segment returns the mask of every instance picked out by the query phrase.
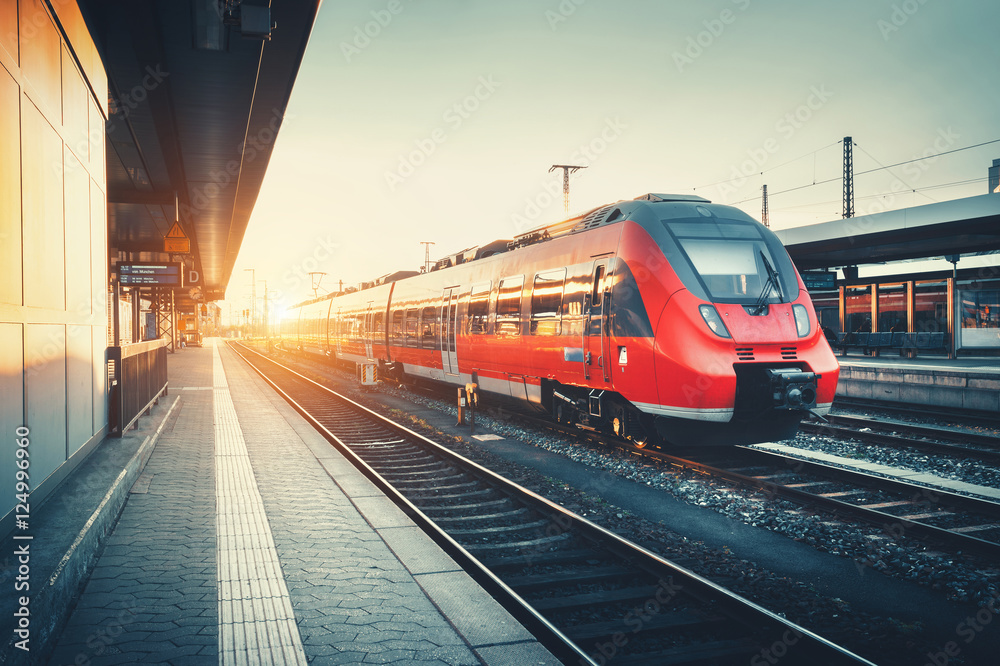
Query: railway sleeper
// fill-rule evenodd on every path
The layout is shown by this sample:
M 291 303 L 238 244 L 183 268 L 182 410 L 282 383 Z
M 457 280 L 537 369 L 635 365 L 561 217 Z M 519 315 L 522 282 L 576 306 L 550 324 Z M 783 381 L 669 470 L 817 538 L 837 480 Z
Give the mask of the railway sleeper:
M 504 520 L 527 514 L 528 510 L 524 508 L 520 508 L 506 512 L 472 516 L 459 516 L 435 518 L 435 522 L 440 523 L 471 523 L 479 521 L 492 520 Z
M 450 491 L 468 488 L 481 487 L 481 483 L 477 481 L 464 481 L 466 482 L 456 483 L 449 485 L 436 485 L 430 488 L 413 489 L 413 492 L 418 494 L 425 492 L 429 492 L 436 493 L 440 491 Z M 424 483 L 424 480 L 420 480 L 420 483 Z M 437 495 L 432 495 L 433 497 Z
M 483 528 L 460 528 L 448 530 L 448 533 L 453 536 L 470 536 L 519 532 L 535 530 L 539 530 L 548 525 L 548 521 L 541 520 L 537 521 L 507 526 L 502 526 Z
M 579 565 L 586 564 L 593 566 L 599 564 L 602 558 L 592 549 L 574 549 L 552 552 L 539 552 L 522 555 L 492 558 L 480 558 L 481 563 L 493 572 L 512 571 L 538 565 L 551 566 L 570 564 L 575 564 Z
M 531 602 L 532 607 L 541 612 L 567 612 L 593 607 L 599 604 L 641 604 L 655 597 L 658 590 L 657 586 L 649 585 L 642 585 L 633 587 L 540 599 Z
M 397 476 L 421 476 L 445 473 L 453 474 L 459 472 L 458 469 L 442 461 L 437 462 L 408 466 L 397 471 L 391 470 L 387 470 L 382 475 Z M 383 460 L 378 462 L 383 465 Z
M 563 572 L 505 577 L 505 583 L 519 592 L 535 592 L 555 588 L 584 584 L 591 584 L 636 577 L 635 571 L 625 567 L 614 565 L 581 568 Z
M 508 551 L 537 548 L 541 546 L 553 544 L 571 538 L 569 534 L 560 534 L 551 536 L 541 537 L 537 539 L 516 542 L 497 544 L 471 544 L 463 546 L 468 550 L 473 551 Z
M 398 487 L 406 487 L 415 490 L 421 489 L 432 490 L 442 488 L 452 488 L 458 486 L 446 486 L 438 485 L 439 483 L 468 478 L 464 473 L 456 473 L 451 475 L 443 477 L 432 477 L 428 478 L 421 474 L 422 478 L 397 478 L 391 480 L 392 484 Z M 405 473 L 393 473 L 392 476 L 410 476 Z M 389 481 L 389 474 L 380 472 L 378 472 Z
M 377 452 L 366 450 L 362 450 L 356 451 L 361 457 L 367 460 L 378 460 L 388 462 L 437 462 L 440 460 L 420 449 L 415 449 L 408 451 L 401 451 L 398 449 L 390 449 L 385 451 Z
M 673 666 L 682 664 L 686 666 L 718 666 L 722 664 L 750 664 L 752 656 L 760 652 L 760 646 L 747 639 L 736 640 L 713 641 L 677 647 L 634 655 L 616 655 L 614 659 L 615 666 L 646 666 L 651 663 L 660 666 Z
M 465 504 L 421 507 L 421 511 L 427 514 L 486 509 L 491 507 L 510 506 L 514 505 L 509 498 L 503 497 L 482 502 Z
M 413 496 L 407 495 L 408 499 L 416 503 L 423 501 L 438 500 L 458 500 L 480 496 L 492 495 L 496 492 L 491 488 L 461 493 L 456 493 L 440 495 L 436 494 L 424 494 L 412 493 Z M 445 506 L 444 509 L 449 510 L 456 510 L 457 506 Z M 423 506 L 420 510 L 425 510 Z
M 646 634 L 666 630 L 683 630 L 687 632 L 719 633 L 719 626 L 729 623 L 730 619 L 717 615 L 707 617 L 690 611 L 661 611 L 657 614 L 646 618 L 634 635 Z M 626 630 L 633 631 L 620 619 L 566 627 L 563 632 L 576 642 L 602 641 Z

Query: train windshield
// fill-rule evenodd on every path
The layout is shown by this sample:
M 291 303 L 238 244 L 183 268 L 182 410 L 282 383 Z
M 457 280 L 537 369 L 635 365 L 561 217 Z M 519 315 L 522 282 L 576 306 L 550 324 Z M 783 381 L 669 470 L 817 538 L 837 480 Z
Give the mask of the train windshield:
M 693 269 L 695 279 L 713 301 L 739 303 L 770 302 L 774 303 L 797 297 L 798 290 L 794 269 L 777 239 L 759 225 L 753 222 L 712 217 L 708 219 L 680 220 L 664 220 L 663 224 Z M 682 278 L 687 271 L 678 271 Z

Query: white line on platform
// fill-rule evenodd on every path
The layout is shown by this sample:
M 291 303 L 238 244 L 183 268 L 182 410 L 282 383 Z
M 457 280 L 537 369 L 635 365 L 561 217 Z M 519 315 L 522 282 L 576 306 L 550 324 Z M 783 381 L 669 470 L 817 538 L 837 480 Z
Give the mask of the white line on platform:
M 213 345 L 213 360 L 215 432 L 215 459 L 218 609 L 219 619 L 219 665 L 226 666 L 240 664 L 282 665 L 289 664 L 306 666 L 307 662 L 261 496 L 254 476 L 245 442 L 232 401 L 218 347 Z

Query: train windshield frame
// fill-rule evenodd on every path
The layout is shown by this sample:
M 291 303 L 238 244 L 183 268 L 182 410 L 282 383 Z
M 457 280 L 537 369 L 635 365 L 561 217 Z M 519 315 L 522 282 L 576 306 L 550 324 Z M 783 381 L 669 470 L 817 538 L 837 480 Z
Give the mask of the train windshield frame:
M 753 221 L 713 217 L 669 219 L 660 220 L 677 251 L 660 246 L 668 257 L 673 257 L 682 256 L 688 270 L 676 271 L 688 289 L 700 293 L 712 302 L 724 303 L 753 304 L 762 299 L 769 303 L 791 302 L 798 298 L 798 284 L 795 269 L 782 245 L 770 231 Z M 778 272 L 779 289 L 768 283 L 768 273 L 765 260 Z

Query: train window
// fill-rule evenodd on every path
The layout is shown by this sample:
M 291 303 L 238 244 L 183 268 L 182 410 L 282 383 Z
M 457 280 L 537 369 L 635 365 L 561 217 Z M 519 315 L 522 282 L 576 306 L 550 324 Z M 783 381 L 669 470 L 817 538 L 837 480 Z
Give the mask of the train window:
M 520 334 L 520 323 L 521 301 L 524 280 L 523 276 L 503 278 L 500 283 L 498 292 L 496 326 L 496 334 L 503 335 L 515 336 Z
M 471 290 L 468 313 L 469 329 L 469 333 L 476 334 L 483 334 L 487 333 L 488 325 L 488 313 L 489 299 L 491 288 L 491 283 L 484 283 L 486 284 L 474 285 Z
M 405 345 L 409 347 L 414 347 L 418 346 L 418 337 L 417 333 L 418 329 L 418 310 L 414 309 L 410 309 L 406 311 L 405 324 Z
M 671 242 L 660 243 L 665 253 L 689 288 L 693 288 L 696 280 L 712 301 L 747 304 L 763 298 L 773 303 L 791 301 L 798 297 L 798 282 L 791 261 L 773 233 L 751 220 L 722 219 L 713 217 L 709 219 L 690 220 L 680 219 L 662 220 L 663 226 L 672 235 L 687 261 L 683 262 L 671 258 Z M 771 284 L 769 279 L 771 272 L 776 272 L 778 285 Z M 694 271 L 692 276 L 683 264 L 687 264 Z
M 603 292 L 603 282 L 606 266 L 602 264 L 596 267 L 594 277 L 593 285 L 590 300 L 591 307 L 598 307 L 601 303 Z
M 420 333 L 420 346 L 426 349 L 435 349 L 437 346 L 437 331 L 436 308 L 432 307 L 424 307 L 421 312 L 419 329 Z
M 378 334 L 384 334 L 384 313 L 380 311 L 375 313 L 373 319 L 373 333 Z
M 395 310 L 392 314 L 392 318 L 390 330 L 390 344 L 397 346 L 402 346 L 404 341 L 403 338 L 403 316 L 404 314 L 402 310 Z
M 562 304 L 566 270 L 561 269 L 537 274 L 534 279 L 531 302 L 531 316 L 530 333 L 536 335 L 559 335 L 561 331 L 561 323 L 560 312 Z

